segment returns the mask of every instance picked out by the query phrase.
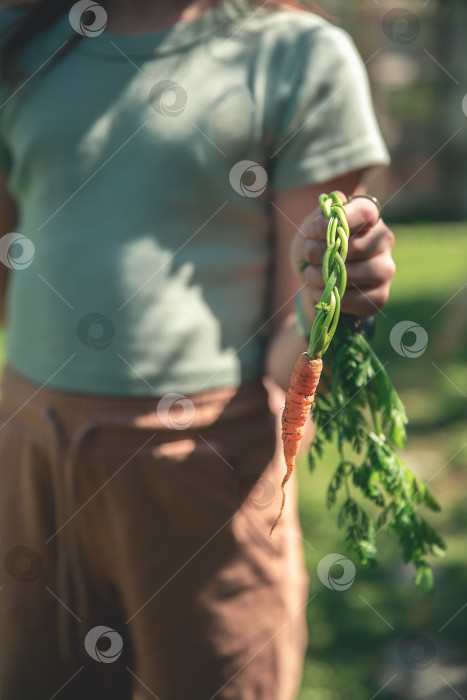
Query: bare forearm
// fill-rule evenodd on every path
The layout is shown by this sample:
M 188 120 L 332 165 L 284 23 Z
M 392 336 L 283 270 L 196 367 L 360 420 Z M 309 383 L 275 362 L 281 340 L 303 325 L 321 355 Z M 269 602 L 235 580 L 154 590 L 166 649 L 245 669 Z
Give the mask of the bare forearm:
M 4 326 L 6 318 L 5 310 L 6 302 L 6 290 L 8 279 L 8 274 L 9 270 L 6 266 L 0 263 L 0 326 Z
M 8 189 L 7 182 L 8 177 L 6 172 L 0 172 L 0 238 L 14 230 L 16 226 L 17 218 L 17 207 Z M 5 325 L 5 319 L 6 293 L 8 278 L 9 268 L 0 261 L 0 325 Z

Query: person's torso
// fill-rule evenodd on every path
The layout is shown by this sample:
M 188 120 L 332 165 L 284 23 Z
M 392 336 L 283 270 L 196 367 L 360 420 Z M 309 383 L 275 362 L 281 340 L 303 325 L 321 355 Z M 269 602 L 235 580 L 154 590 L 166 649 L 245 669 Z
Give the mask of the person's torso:
M 279 44 L 288 45 L 288 62 L 294 66 L 301 55 L 294 45 L 294 33 L 302 21 L 311 29 L 320 19 L 251 8 L 246 0 L 230 0 L 191 23 L 180 23 L 169 29 L 137 36 L 93 31 L 48 69 L 47 64 L 56 50 L 75 35 L 67 15 L 29 47 L 24 59 L 31 76 L 14 91 L 3 88 L 0 127 L 2 144 L 10 153 L 9 187 L 19 206 L 20 217 L 16 228 L 26 245 L 15 239 L 9 252 L 10 279 L 8 288 L 6 358 L 13 368 L 35 381 L 66 390 L 97 394 L 162 395 L 172 391 L 186 393 L 241 383 L 261 376 L 266 340 L 266 324 L 273 255 L 268 179 L 271 175 L 270 123 L 280 118 L 274 105 L 284 102 L 284 112 L 293 108 L 286 81 L 277 79 L 277 71 L 285 72 Z

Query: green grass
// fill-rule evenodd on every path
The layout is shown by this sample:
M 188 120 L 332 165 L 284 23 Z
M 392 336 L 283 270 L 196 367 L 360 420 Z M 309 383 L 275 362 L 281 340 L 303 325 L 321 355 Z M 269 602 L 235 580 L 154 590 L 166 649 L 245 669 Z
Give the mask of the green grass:
M 449 546 L 445 558 L 434 562 L 435 593 L 428 597 L 412 585 L 413 569 L 403 564 L 393 541 L 383 532 L 377 538 L 380 560 L 377 569 L 367 570 L 355 561 L 357 572 L 354 584 L 344 592 L 326 589 L 318 579 L 316 571 L 319 560 L 328 553 L 347 554 L 342 533 L 337 527 L 335 510 L 328 511 L 324 503 L 330 468 L 335 464 L 332 447 L 315 473 L 311 475 L 304 460 L 299 466 L 300 512 L 305 541 L 304 547 L 310 579 L 310 594 L 318 593 L 308 606 L 309 644 L 299 700 L 370 700 L 377 693 L 378 700 L 385 698 L 412 700 L 416 698 L 444 699 L 457 696 L 440 678 L 440 673 L 460 693 L 467 691 L 467 670 L 455 677 L 448 675 L 467 659 L 467 608 L 461 609 L 467 601 L 464 531 L 467 525 L 466 489 L 467 425 L 467 371 L 464 358 L 467 344 L 467 287 L 461 290 L 467 279 L 467 226 L 459 224 L 395 226 L 396 240 L 394 251 L 397 268 L 390 300 L 377 321 L 377 331 L 373 345 L 383 361 L 407 409 L 410 421 L 404 457 L 411 468 L 427 480 L 442 506 L 441 514 L 428 514 L 429 522 L 440 531 Z M 393 326 L 401 320 L 410 320 L 425 327 L 429 338 L 426 352 L 417 359 L 402 357 L 390 346 L 389 334 Z M 436 661 L 424 670 L 409 669 L 396 653 L 401 640 L 409 634 L 421 634 L 433 644 Z M 422 690 L 428 679 L 442 688 L 437 695 Z M 459 290 L 443 310 L 438 310 Z M 412 647 L 412 654 L 424 652 Z M 381 687 L 395 675 L 386 688 Z
M 441 305 L 459 285 L 466 281 L 467 273 L 466 255 L 467 251 L 467 225 L 457 223 L 445 223 L 436 225 L 416 224 L 410 226 L 402 225 L 395 226 L 396 240 L 393 253 L 397 266 L 397 273 L 392 286 L 390 307 L 397 302 L 407 303 L 408 300 L 422 298 L 434 300 L 435 304 Z

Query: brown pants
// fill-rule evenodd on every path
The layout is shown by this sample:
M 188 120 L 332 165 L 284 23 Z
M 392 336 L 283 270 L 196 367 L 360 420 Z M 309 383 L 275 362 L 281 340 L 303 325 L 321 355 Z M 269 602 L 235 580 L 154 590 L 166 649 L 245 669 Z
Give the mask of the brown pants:
M 291 700 L 297 694 L 306 642 L 305 609 L 307 589 L 293 483 L 289 491 L 286 510 L 271 539 L 268 532 L 280 505 L 280 485 L 284 467 L 267 392 L 261 383 L 203 392 L 177 402 L 182 415 L 166 410 L 174 397 L 162 400 L 84 396 L 37 386 L 7 368 L 3 374 L 0 410 L 0 533 L 3 562 L 0 596 L 0 696 L 3 700 L 81 700 L 85 699 L 114 700 Z

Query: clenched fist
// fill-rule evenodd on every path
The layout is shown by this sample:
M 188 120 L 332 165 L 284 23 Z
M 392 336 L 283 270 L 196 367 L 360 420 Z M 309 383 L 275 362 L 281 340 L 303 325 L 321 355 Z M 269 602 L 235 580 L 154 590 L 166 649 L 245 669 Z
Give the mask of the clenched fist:
M 345 195 L 339 193 L 345 206 L 350 231 L 348 255 L 346 264 L 347 274 L 347 287 L 342 300 L 341 310 L 362 319 L 373 315 L 383 307 L 388 298 L 391 281 L 395 272 L 395 265 L 390 252 L 394 242 L 394 235 L 380 218 L 380 213 L 376 203 L 365 197 L 357 197 L 347 202 Z M 315 315 L 314 307 L 320 300 L 324 287 L 321 265 L 326 248 L 326 235 L 328 220 L 322 213 L 321 207 L 317 207 L 302 223 L 292 243 L 291 249 L 291 263 L 303 287 L 301 292 L 304 312 L 311 325 Z

